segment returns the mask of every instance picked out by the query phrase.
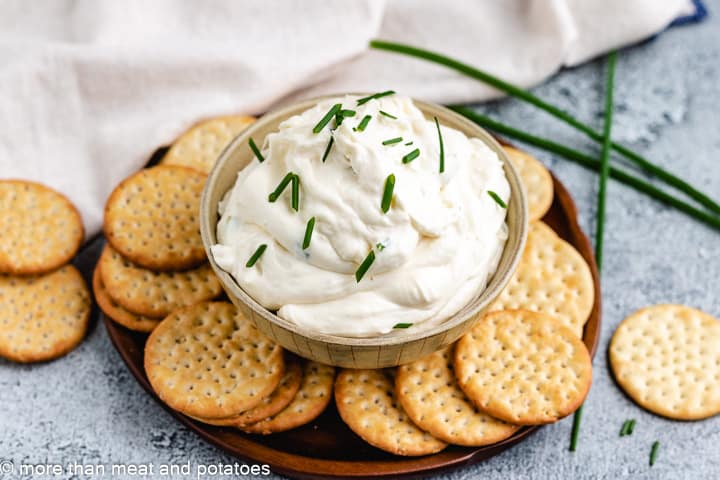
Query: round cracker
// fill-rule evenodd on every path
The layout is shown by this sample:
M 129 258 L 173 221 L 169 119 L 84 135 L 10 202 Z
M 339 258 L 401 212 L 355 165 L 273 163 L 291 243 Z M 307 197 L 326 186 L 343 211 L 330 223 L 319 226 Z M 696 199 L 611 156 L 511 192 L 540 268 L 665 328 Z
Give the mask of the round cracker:
M 611 341 L 609 351 L 610 363 L 616 379 L 622 388 L 634 401 L 647 410 L 666 417 L 683 420 L 703 419 L 720 413 L 720 321 L 699 310 L 680 305 L 663 304 L 644 308 L 627 317 L 616 330 Z
M 302 384 L 290 404 L 276 415 L 270 418 L 247 426 L 241 429 L 247 433 L 268 434 L 281 432 L 302 426 L 316 419 L 326 408 L 332 397 L 335 372 L 334 367 L 307 360 L 303 366 Z
M 74 205 L 63 195 L 41 184 L 19 180 L 0 180 L 0 228 L 3 238 L 0 244 L 0 273 L 22 275 L 46 273 L 56 269 L 72 259 L 81 245 L 84 235 L 81 217 Z
M 458 382 L 463 391 L 479 409 L 496 418 L 519 425 L 533 425 L 551 423 L 572 413 L 582 404 L 589 390 L 592 377 L 592 369 L 590 356 L 583 342 L 569 329 L 548 315 L 522 310 L 513 310 L 490 313 L 480 320 L 456 345 L 454 367 Z
M 97 265 L 93 273 L 93 291 L 96 302 L 105 315 L 117 323 L 133 331 L 146 332 L 150 332 L 159 324 L 160 320 L 135 314 L 125 309 L 114 301 L 108 294 L 102 281 L 99 265 Z
M 397 455 L 416 456 L 431 454 L 443 450 L 447 444 L 421 429 L 413 423 L 403 409 L 396 396 L 393 375 L 394 369 L 364 370 L 345 369 L 339 373 L 335 386 L 335 396 L 337 408 L 343 421 L 358 435 L 364 440 L 375 447 Z
M 544 165 L 534 157 L 525 152 L 509 146 L 503 147 L 510 160 L 520 175 L 521 182 L 525 188 L 527 196 L 529 221 L 538 220 L 544 216 L 550 208 L 553 200 L 554 192 L 553 180 L 550 173 Z
M 225 419 L 206 419 L 194 417 L 196 420 L 216 426 L 230 426 L 243 427 L 269 418 L 278 413 L 287 407 L 296 395 L 300 387 L 303 376 L 301 367 L 298 359 L 291 357 L 289 361 L 286 357 L 285 366 L 285 372 L 280 382 L 275 390 L 269 395 L 263 398 L 261 402 L 255 407 L 239 415 Z
M 254 117 L 238 115 L 236 116 L 224 116 L 212 118 L 199 123 L 192 127 L 184 133 L 175 141 L 161 161 L 160 164 L 176 165 L 189 167 L 204 173 L 209 173 L 220 155 L 233 139 L 255 121 Z
M 156 272 L 136 265 L 124 258 L 107 244 L 102 253 L 98 264 L 106 291 L 115 302 L 130 312 L 148 317 L 163 318 L 179 308 L 215 298 L 222 293 L 222 286 L 208 263 L 202 265 L 193 269 L 179 272 Z
M 177 310 L 163 320 L 155 329 L 147 340 L 144 360 L 145 370 L 152 387 L 161 399 L 172 408 L 189 416 L 212 419 L 233 417 L 256 406 L 276 388 L 283 374 L 284 366 L 282 351 L 278 345 L 260 333 L 240 311 L 229 302 L 205 302 Z
M 66 265 L 51 273 L 37 276 L 18 277 L 0 274 L 0 356 L 19 362 L 36 362 L 50 360 L 63 355 L 76 347 L 85 336 L 92 305 L 90 294 L 81 275 L 73 265 Z
M 447 443 L 465 446 L 482 446 L 492 444 L 508 438 L 521 427 L 494 418 L 478 410 L 470 401 L 458 385 L 453 370 L 453 346 L 437 351 L 430 355 L 398 368 L 396 378 L 396 394 L 404 410 L 413 422 L 435 437 Z
M 111 194 L 105 206 L 104 233 L 111 246 L 126 258 L 143 267 L 160 271 L 189 269 L 207 260 L 202 243 L 198 223 L 200 199 L 206 176 L 190 168 L 164 165 L 141 170 L 119 184 Z
M 529 232 L 527 242 L 517 269 L 508 284 L 491 307 L 492 311 L 523 309 L 549 314 L 574 331 L 578 337 L 582 337 L 584 326 L 591 313 L 595 298 L 595 290 L 591 271 L 589 266 L 573 246 L 562 239 L 543 223 L 533 222 Z

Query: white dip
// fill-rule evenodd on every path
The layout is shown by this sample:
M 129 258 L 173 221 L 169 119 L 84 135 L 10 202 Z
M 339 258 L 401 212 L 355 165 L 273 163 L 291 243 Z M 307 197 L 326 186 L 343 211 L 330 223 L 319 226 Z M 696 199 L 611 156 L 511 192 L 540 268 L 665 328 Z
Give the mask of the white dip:
M 444 173 L 439 173 L 440 147 L 438 132 L 433 118 L 427 119 L 408 97 L 389 95 L 357 105 L 358 97 L 349 96 L 322 101 L 312 108 L 281 123 L 278 131 L 256 141 L 265 161 L 254 160 L 239 173 L 235 185 L 218 206 L 221 217 L 217 227 L 218 244 L 211 247 L 215 262 L 232 275 L 243 289 L 259 303 L 286 320 L 320 333 L 348 336 L 374 336 L 391 332 L 397 324 L 413 324 L 410 328 L 416 329 L 439 323 L 458 311 L 483 289 L 497 266 L 507 235 L 506 210 L 488 194 L 493 191 L 507 204 L 511 191 L 498 156 L 479 139 L 468 138 L 460 132 L 440 124 L 444 146 Z M 291 184 L 272 204 L 267 197 L 290 171 L 300 178 L 299 211 L 291 209 Z M 333 119 L 317 134 L 312 130 L 336 102 L 356 112 L 337 127 Z M 389 174 L 396 176 L 392 205 L 386 214 L 380 207 Z M 372 249 L 376 259 L 358 283 L 355 274 Z M 302 249 L 307 223 L 312 216 L 316 218 L 309 248 Z M 262 243 L 268 246 L 252 268 L 245 265 Z M 419 148 L 419 157 L 403 164 L 403 156 Z M 363 130 L 354 130 L 368 114 L 372 118 Z M 325 162 L 321 161 L 332 134 L 334 141 Z M 382 142 L 402 136 L 402 141 L 386 145 Z

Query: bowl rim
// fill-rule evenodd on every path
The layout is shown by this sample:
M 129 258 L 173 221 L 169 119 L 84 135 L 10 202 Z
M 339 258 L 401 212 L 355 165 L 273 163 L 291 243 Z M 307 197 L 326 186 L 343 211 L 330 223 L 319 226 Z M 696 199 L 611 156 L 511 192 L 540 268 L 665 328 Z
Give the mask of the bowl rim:
M 352 337 L 316 332 L 281 318 L 260 304 L 240 287 L 232 275 L 218 266 L 210 250 L 211 245 L 216 244 L 217 205 L 210 205 L 210 198 L 217 185 L 222 168 L 237 148 L 245 144 L 254 133 L 268 124 L 280 122 L 325 100 L 347 96 L 366 96 L 372 93 L 341 93 L 303 99 L 266 113 L 240 133 L 222 151 L 208 176 L 201 196 L 200 225 L 202 241 L 210 264 L 228 294 L 234 296 L 254 312 L 273 324 L 300 336 L 328 344 L 351 347 L 382 347 L 397 346 L 435 336 L 458 326 L 487 308 L 499 295 L 515 272 L 525 246 L 528 230 L 528 217 L 527 196 L 519 174 L 502 147 L 489 132 L 457 113 L 441 105 L 408 97 L 427 117 L 429 112 L 436 111 L 462 126 L 461 131 L 470 138 L 478 138 L 497 154 L 503 165 L 513 197 L 519 195 L 520 204 L 518 208 L 520 229 L 519 238 L 507 269 L 498 277 L 497 269 L 493 274 L 482 291 L 469 301 L 478 303 L 467 312 L 467 305 L 447 319 L 430 327 L 416 330 L 408 329 L 394 335 L 379 335 L 371 337 Z M 503 252 L 510 247 L 506 242 Z M 512 198 L 516 203 L 519 198 Z

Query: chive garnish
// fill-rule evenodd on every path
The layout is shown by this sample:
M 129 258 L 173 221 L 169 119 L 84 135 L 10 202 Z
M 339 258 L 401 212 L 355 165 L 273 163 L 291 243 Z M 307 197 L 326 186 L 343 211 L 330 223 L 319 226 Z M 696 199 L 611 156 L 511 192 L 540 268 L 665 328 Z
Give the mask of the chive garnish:
M 352 130 L 363 132 L 372 118 L 370 115 L 365 115 L 367 116 L 364 116 L 360 123 Z
M 506 209 L 507 207 L 506 203 L 503 201 L 497 193 L 491 190 L 486 191 L 488 194 L 501 208 Z
M 408 146 L 413 145 L 414 142 L 412 141 L 410 141 L 406 143 L 403 145 Z
M 621 429 L 619 433 L 619 436 L 622 437 L 628 434 L 628 430 L 630 422 L 630 420 L 626 420 L 622 425 Z
M 279 197 L 287 186 L 293 179 L 295 175 L 293 172 L 288 172 L 273 192 L 269 194 L 268 199 L 271 203 L 275 202 Z
M 412 326 L 414 324 L 412 323 L 398 323 L 393 326 L 393 329 L 406 329 Z
M 381 202 L 381 208 L 384 214 L 389 211 L 391 205 L 393 194 L 395 182 L 395 178 L 394 174 L 390 174 L 386 179 L 383 195 Z
M 392 119 L 397 119 L 397 117 L 382 110 L 379 110 L 379 113 L 382 115 Z
M 348 109 L 342 109 L 337 113 L 343 117 L 353 117 L 356 115 L 356 111 Z
M 402 137 L 398 137 L 390 139 L 389 139 L 382 142 L 382 145 L 390 145 L 401 142 L 402 141 Z
M 252 137 L 251 137 L 248 142 L 251 149 L 257 158 L 260 163 L 262 163 L 265 159 L 264 157 L 255 143 Z
M 359 106 L 364 104 L 371 100 L 394 94 L 395 92 L 391 90 L 386 91 L 378 93 L 362 98 L 357 101 L 357 105 Z
M 650 454 L 649 463 L 650 466 L 653 466 L 656 460 L 656 459 L 660 444 L 659 441 L 655 441 L 652 445 Z
M 569 449 L 572 453 L 576 450 L 579 433 L 579 428 L 582 416 L 583 408 L 584 404 L 581 404 L 579 408 L 576 411 L 573 418 L 573 422 L 571 436 L 571 440 Z
M 629 422 L 628 427 L 626 433 L 628 435 L 632 435 L 636 422 L 636 420 L 635 419 L 631 419 Z
M 313 133 L 317 134 L 327 125 L 340 110 L 342 106 L 341 104 L 334 104 L 330 109 L 325 115 L 318 123 L 313 129 Z
M 405 155 L 402 159 L 402 163 L 406 164 L 409 163 L 415 159 L 420 155 L 420 153 L 419 149 L 416 149 Z
M 376 245 L 376 248 L 379 250 L 377 251 L 382 251 L 387 247 L 382 243 L 378 242 Z
M 375 255 L 372 249 L 368 254 L 355 273 L 356 281 L 358 284 L 375 260 Z
M 308 220 L 304 236 L 303 244 L 302 246 L 303 250 L 307 249 L 310 245 L 312 235 L 315 223 L 315 217 L 312 217 Z
M 293 175 L 292 180 L 292 189 L 291 204 L 293 209 L 297 212 L 299 209 L 299 194 L 300 180 L 298 175 Z
M 254 266 L 255 264 L 263 254 L 267 247 L 267 244 L 261 244 L 256 250 L 250 258 L 246 264 L 246 268 L 250 268 Z
M 329 154 L 334 142 L 334 137 L 331 136 L 327 146 L 322 157 L 322 161 L 324 164 Z
M 434 117 L 435 124 L 437 129 L 439 140 L 439 145 L 440 151 L 439 156 L 439 173 L 444 173 L 444 145 L 442 136 L 441 131 L 437 117 Z

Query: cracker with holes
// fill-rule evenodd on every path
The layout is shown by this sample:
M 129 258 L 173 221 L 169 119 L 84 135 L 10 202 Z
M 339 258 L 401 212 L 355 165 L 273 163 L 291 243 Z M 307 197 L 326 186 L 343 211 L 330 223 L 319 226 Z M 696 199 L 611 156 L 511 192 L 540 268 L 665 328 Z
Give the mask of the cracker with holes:
M 416 456 L 431 454 L 443 450 L 447 444 L 421 429 L 413 423 L 403 409 L 396 396 L 393 374 L 394 370 L 387 369 L 377 370 L 359 370 L 345 369 L 340 372 L 335 384 L 335 397 L 337 408 L 343 421 L 358 435 L 364 440 L 375 447 L 397 455 Z
M 241 312 L 229 302 L 205 302 L 177 310 L 163 320 L 153 331 L 146 343 L 144 363 L 147 376 L 153 388 L 160 398 L 173 409 L 190 416 L 209 419 L 228 418 L 255 407 L 276 388 L 284 372 L 284 362 L 281 348 L 259 332 Z
M 527 194 L 529 221 L 538 220 L 544 216 L 550 208 L 553 200 L 554 192 L 553 181 L 549 172 L 540 161 L 527 153 L 512 147 L 504 146 L 503 149 L 507 154 L 512 164 L 517 170 Z
M 319 416 L 326 408 L 332 398 L 335 373 L 334 367 L 311 361 L 305 361 L 303 366 L 302 381 L 299 389 L 289 405 L 273 417 L 254 423 L 242 428 L 247 433 L 269 434 L 286 431 L 307 424 Z
M 0 274 L 0 356 L 19 362 L 36 362 L 50 360 L 63 355 L 76 347 L 82 340 L 86 332 L 92 304 L 89 291 L 81 275 L 73 265 L 66 265 L 48 274 L 20 277 Z
M 222 288 L 210 265 L 206 263 L 193 269 L 179 272 L 156 272 L 139 266 L 124 258 L 107 244 L 102 253 L 98 264 L 102 277 L 102 282 L 108 295 L 118 304 L 133 314 L 156 318 L 163 318 L 178 308 L 213 299 L 222 293 Z
M 101 276 L 99 266 L 96 266 L 93 275 L 93 291 L 97 304 L 104 314 L 117 323 L 131 330 L 142 332 L 150 332 L 159 324 L 160 320 L 135 314 L 127 310 L 117 303 L 110 297 L 105 289 Z
M 200 235 L 198 222 L 200 199 L 206 176 L 190 168 L 174 166 L 156 166 L 136 173 L 119 184 L 111 194 L 105 206 L 104 231 L 106 238 L 113 248 L 126 258 L 145 268 L 161 271 L 167 271 L 188 269 L 203 263 L 206 258 Z
M 584 326 L 591 313 L 595 297 L 593 278 L 590 268 L 583 258 L 574 247 L 559 237 L 544 224 L 536 224 L 530 228 L 526 245 L 516 271 L 508 284 L 491 307 L 493 311 L 512 309 L 525 309 L 549 314 L 574 331 L 578 337 L 582 336 Z
M 459 385 L 477 408 L 496 418 L 519 425 L 534 425 L 551 423 L 572 413 L 582 404 L 590 388 L 592 373 L 591 359 L 586 347 L 574 332 L 548 315 L 522 310 L 510 310 L 488 314 L 475 325 L 472 330 L 460 339 L 455 348 L 454 368 Z
M 0 185 L 0 230 L 2 237 L 0 244 L 0 273 L 23 275 L 47 273 L 70 261 L 74 256 L 82 243 L 84 234 L 81 218 L 77 210 L 65 196 L 41 184 L 18 180 L 1 180 Z
M 663 304 L 644 308 L 627 317 L 615 331 L 609 347 L 610 363 L 617 382 L 628 395 L 643 408 L 660 415 L 678 420 L 693 420 L 706 418 L 720 413 L 720 321 L 699 310 L 680 305 Z
M 253 408 L 244 412 L 239 415 L 225 419 L 209 419 L 195 418 L 202 422 L 218 426 L 227 426 L 244 427 L 257 422 L 268 419 L 277 414 L 287 407 L 296 395 L 300 387 L 303 376 L 299 359 L 290 355 L 285 361 L 285 372 L 280 382 L 275 390 L 269 395 L 263 398 L 261 402 Z
M 236 116 L 223 116 L 210 119 L 197 124 L 184 133 L 175 141 L 161 161 L 160 164 L 175 165 L 189 167 L 204 173 L 209 173 L 221 153 L 230 143 L 233 139 L 255 121 L 253 117 L 238 115 Z
M 403 409 L 414 423 L 438 439 L 451 444 L 466 446 L 484 446 L 504 440 L 517 431 L 520 427 L 494 418 L 478 410 L 468 399 L 457 383 L 453 369 L 453 347 L 447 347 L 426 357 L 398 368 L 395 383 L 397 396 Z

